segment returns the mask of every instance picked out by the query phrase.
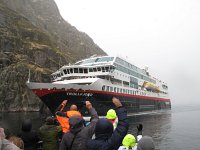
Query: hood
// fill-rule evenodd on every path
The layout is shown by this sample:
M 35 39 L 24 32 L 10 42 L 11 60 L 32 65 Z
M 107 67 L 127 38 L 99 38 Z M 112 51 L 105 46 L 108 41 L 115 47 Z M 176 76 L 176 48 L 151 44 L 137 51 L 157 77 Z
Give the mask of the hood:
M 109 119 L 115 119 L 117 117 L 116 112 L 114 109 L 110 109 L 110 111 L 109 109 L 106 115 L 106 118 Z
M 73 116 L 69 118 L 70 130 L 72 133 L 76 133 L 80 131 L 83 127 L 84 125 L 84 121 L 82 117 L 78 116 Z
M 46 118 L 46 124 L 49 125 L 54 125 L 54 121 L 55 122 L 53 117 L 49 116 Z
M 148 136 L 145 136 L 141 138 L 141 141 L 140 139 L 137 146 L 137 150 L 155 150 L 155 146 L 152 138 Z
M 31 131 L 32 127 L 32 124 L 30 119 L 26 119 L 28 120 L 24 120 L 22 123 L 22 131 L 27 132 Z
M 127 147 L 128 148 L 132 148 L 136 145 L 136 141 L 135 137 L 131 134 L 127 134 L 124 138 L 122 142 L 123 146 Z
M 100 138 L 101 139 L 108 139 L 110 136 L 111 138 L 111 136 L 113 132 L 113 126 L 111 122 L 104 118 L 100 119 L 99 119 L 96 125 L 95 129 L 95 133 L 96 139 Z

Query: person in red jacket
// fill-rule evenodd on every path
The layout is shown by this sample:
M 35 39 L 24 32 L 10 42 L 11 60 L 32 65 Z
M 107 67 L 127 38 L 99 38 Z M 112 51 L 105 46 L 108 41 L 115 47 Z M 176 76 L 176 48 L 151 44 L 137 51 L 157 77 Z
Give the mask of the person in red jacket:
M 56 117 L 58 121 L 62 128 L 63 133 L 65 133 L 69 132 L 69 127 L 70 129 L 69 122 L 69 118 L 73 116 L 78 116 L 82 117 L 81 113 L 77 110 L 77 106 L 75 105 L 71 105 L 70 110 L 65 112 L 63 112 L 64 109 L 67 103 L 67 100 L 64 100 L 61 105 L 57 108 L 58 111 L 56 113 Z

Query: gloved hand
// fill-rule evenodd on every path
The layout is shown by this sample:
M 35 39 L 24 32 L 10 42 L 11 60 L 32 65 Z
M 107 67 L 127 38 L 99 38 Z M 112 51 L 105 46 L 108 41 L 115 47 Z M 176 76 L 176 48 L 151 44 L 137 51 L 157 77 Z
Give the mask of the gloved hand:
M 142 123 L 141 125 L 140 123 L 137 127 L 138 131 L 142 131 L 143 127 Z
M 137 135 L 142 135 L 142 132 L 143 126 L 144 125 L 140 124 L 138 125 L 137 126 Z

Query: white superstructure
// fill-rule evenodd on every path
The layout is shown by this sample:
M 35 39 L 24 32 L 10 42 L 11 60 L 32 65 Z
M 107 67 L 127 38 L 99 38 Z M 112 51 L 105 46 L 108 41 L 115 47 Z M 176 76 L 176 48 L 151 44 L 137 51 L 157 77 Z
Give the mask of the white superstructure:
M 54 73 L 52 75 L 52 83 L 47 86 L 50 88 L 68 88 L 86 90 L 91 90 L 89 89 L 95 90 L 119 93 L 145 96 L 163 98 L 168 98 L 168 88 L 167 84 L 157 79 L 151 77 L 147 70 L 149 69 L 141 69 L 121 58 L 117 57 L 103 56 L 98 57 L 91 57 L 87 59 L 82 60 L 72 65 L 64 66 Z

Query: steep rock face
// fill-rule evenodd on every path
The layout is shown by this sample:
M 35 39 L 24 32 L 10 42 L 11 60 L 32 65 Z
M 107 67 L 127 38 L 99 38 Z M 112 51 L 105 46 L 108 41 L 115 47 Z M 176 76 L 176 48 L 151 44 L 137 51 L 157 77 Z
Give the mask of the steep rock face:
M 40 2 L 41 6 L 43 1 L 37 0 L 4 0 L 0 2 L 0 111 L 38 111 L 41 103 L 39 99 L 29 90 L 25 84 L 28 78 L 28 72 L 31 71 L 31 81 L 42 82 L 49 82 L 51 73 L 57 70 L 60 66 L 94 54 L 105 54 L 99 47 L 95 45 L 91 39 L 85 33 L 80 33 L 73 27 L 64 21 L 60 15 L 54 2 L 50 0 L 43 0 L 50 4 L 45 6 L 56 10 L 50 10 L 56 12 L 58 16 L 54 16 L 48 17 L 48 9 L 40 12 L 31 5 Z M 64 25 L 63 32 L 59 29 L 59 19 Z M 68 37 L 69 41 L 62 39 L 62 36 Z M 21 10 L 16 9 L 22 7 L 27 8 Z M 32 15 L 32 17 L 28 18 L 28 15 Z M 80 52 L 81 56 L 76 55 Z M 55 21 L 53 25 L 53 17 Z M 85 44 L 80 44 L 81 41 Z
M 79 32 L 76 28 L 72 26 L 68 23 L 62 18 L 56 5 L 54 1 L 55 0 L 3 0 L 7 6 L 8 7 L 13 10 L 16 11 L 25 17 L 35 25 L 52 35 L 52 36 L 57 43 L 59 47 L 64 53 L 65 55 L 73 61 L 87 57 L 91 56 L 91 54 L 103 55 L 107 54 L 99 48 L 88 35 L 82 32 Z

